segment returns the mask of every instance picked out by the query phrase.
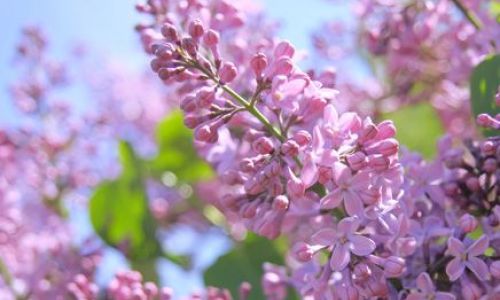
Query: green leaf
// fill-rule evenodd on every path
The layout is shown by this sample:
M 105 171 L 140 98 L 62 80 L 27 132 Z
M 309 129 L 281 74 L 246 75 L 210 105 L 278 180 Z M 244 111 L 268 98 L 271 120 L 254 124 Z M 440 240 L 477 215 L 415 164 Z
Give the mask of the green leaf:
M 159 256 L 162 248 L 156 238 L 156 224 L 150 213 L 145 189 L 142 180 L 141 162 L 136 156 L 131 146 L 125 142 L 120 142 L 119 149 L 120 159 L 122 166 L 122 175 L 115 180 L 103 182 L 96 188 L 90 200 L 89 206 L 91 223 L 100 237 L 109 245 L 123 250 L 129 259 L 133 261 L 147 261 Z
M 394 112 L 384 114 L 382 117 L 393 121 L 397 129 L 396 137 L 402 145 L 406 146 L 410 150 L 419 152 L 426 158 L 432 158 L 435 154 L 437 141 L 444 132 L 439 119 L 433 107 L 428 103 L 419 103 L 419 104 L 407 106 Z
M 494 116 L 500 112 L 500 108 L 495 105 L 495 98 L 500 82 L 500 54 L 488 57 L 477 66 L 472 72 L 470 85 L 471 103 L 474 116 L 476 116 L 482 113 L 486 113 Z M 500 131 L 490 130 L 485 130 L 484 132 L 486 136 L 498 135 Z
M 244 280 L 252 284 L 252 291 L 249 299 L 265 299 L 261 287 L 261 277 L 263 274 L 263 263 L 268 262 L 275 264 L 283 264 L 283 257 L 274 242 L 258 236 L 254 234 L 248 234 L 246 239 L 242 242 L 237 244 L 231 251 L 218 259 L 215 264 L 206 270 L 204 274 L 205 285 L 228 288 L 233 295 L 237 295 L 239 286 Z
M 158 178 L 165 172 L 169 171 L 175 174 L 178 179 L 182 182 L 192 182 L 212 178 L 212 171 L 209 165 L 199 158 L 193 146 L 193 137 L 192 133 L 183 123 L 182 113 L 179 111 L 175 111 L 160 123 L 157 127 L 156 136 L 158 147 L 158 155 L 147 164 L 154 176 Z
M 492 1 L 490 4 L 490 15 L 495 19 L 497 23 L 500 23 L 500 2 Z

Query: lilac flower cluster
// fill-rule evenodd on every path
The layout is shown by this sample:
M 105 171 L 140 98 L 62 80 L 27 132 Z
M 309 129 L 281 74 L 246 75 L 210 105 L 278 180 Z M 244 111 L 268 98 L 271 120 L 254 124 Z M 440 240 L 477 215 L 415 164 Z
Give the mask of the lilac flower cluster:
M 161 35 L 146 31 L 150 38 L 145 46 L 154 56 L 150 66 L 165 83 L 178 90 L 186 126 L 193 129 L 196 143 L 202 156 L 214 166 L 222 181 L 222 196 L 216 206 L 231 220 L 245 224 L 248 229 L 272 239 L 285 233 L 292 243 L 288 269 L 267 265 L 262 284 L 268 299 L 285 299 L 287 286 L 293 286 L 304 299 L 361 299 L 397 297 L 415 299 L 430 297 L 454 300 L 456 294 L 472 300 L 475 295 L 498 296 L 496 277 L 490 275 L 489 267 L 496 271 L 498 248 L 488 246 L 498 228 L 478 224 L 486 220 L 494 220 L 498 200 L 496 167 L 495 150 L 477 159 L 471 170 L 460 162 L 464 154 L 442 141 L 443 152 L 436 161 L 427 163 L 419 157 L 408 154 L 399 162 L 399 142 L 394 138 L 396 129 L 390 120 L 377 123 L 350 112 L 339 113 L 336 107 L 337 93 L 323 76 L 324 85 L 302 71 L 294 62 L 296 50 L 288 41 L 262 43 L 251 58 L 234 56 L 231 51 L 224 51 L 226 29 L 213 27 L 210 20 L 203 22 L 198 17 L 206 6 L 204 2 L 191 1 L 187 5 L 186 12 L 176 11 L 183 22 L 167 18 L 159 29 Z M 461 197 L 472 206 L 472 199 L 480 199 L 488 210 L 479 212 L 467 206 L 455 205 L 453 196 Z M 451 185 L 463 180 L 469 182 L 463 188 L 476 190 L 452 195 Z M 498 142 L 494 139 L 484 142 L 495 149 Z M 230 28 L 232 38 L 239 33 Z M 471 173 L 463 175 L 462 168 Z
M 451 0 L 407 1 L 390 1 L 364 0 L 352 2 L 353 13 L 358 21 L 353 24 L 336 23 L 326 24 L 314 35 L 318 54 L 330 60 L 340 61 L 333 53 L 339 53 L 331 49 L 340 48 L 344 54 L 339 57 L 344 60 L 351 53 L 357 54 L 359 48 L 368 51 L 363 55 L 372 67 L 372 78 L 368 85 L 365 80 L 361 86 L 345 79 L 339 83 L 347 100 L 354 95 L 357 99 L 344 104 L 350 109 L 375 115 L 388 111 L 393 111 L 402 106 L 419 102 L 430 102 L 439 116 L 448 133 L 461 137 L 474 137 L 474 128 L 471 123 L 472 117 L 469 107 L 468 83 L 472 68 L 480 62 L 486 55 L 498 52 L 497 42 L 500 38 L 496 22 L 487 9 L 495 1 L 481 0 L 473 1 Z M 338 36 L 349 36 L 340 40 Z M 390 84 L 385 80 L 391 78 Z
M 141 273 L 134 271 L 123 271 L 118 273 L 109 284 L 107 288 L 107 299 L 118 300 L 168 300 L 173 299 L 174 294 L 172 289 L 168 287 L 159 288 L 154 282 L 143 282 Z M 74 278 L 72 282 L 68 284 L 68 290 L 75 300 L 94 300 L 98 299 L 98 287 L 90 280 L 86 276 L 79 274 Z M 236 299 L 231 296 L 228 290 L 209 287 L 205 291 L 195 293 L 182 299 L 191 300 L 199 300 L 203 299 L 210 300 L 229 300 Z M 239 300 L 247 300 L 251 290 L 251 286 L 247 283 L 242 283 L 239 290 Z

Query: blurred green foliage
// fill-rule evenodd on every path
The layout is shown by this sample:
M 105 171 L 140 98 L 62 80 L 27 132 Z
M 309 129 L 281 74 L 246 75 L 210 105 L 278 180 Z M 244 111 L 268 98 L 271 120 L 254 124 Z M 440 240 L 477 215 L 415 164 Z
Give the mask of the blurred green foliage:
M 122 140 L 119 144 L 119 155 L 122 171 L 117 179 L 105 181 L 97 186 L 90 200 L 89 209 L 90 218 L 94 229 L 107 245 L 120 249 L 127 256 L 132 266 L 142 272 L 147 280 L 156 280 L 154 267 L 156 259 L 160 257 L 166 258 L 177 264 L 185 266 L 189 263 L 184 257 L 165 252 L 157 238 L 156 233 L 157 225 L 149 209 L 149 202 L 145 187 L 145 181 L 152 178 L 161 179 L 162 174 L 168 171 L 175 174 L 179 183 L 191 183 L 199 180 L 211 178 L 212 174 L 211 168 L 198 157 L 192 143 L 192 133 L 184 127 L 181 113 L 177 111 L 173 113 L 159 124 L 156 131 L 158 146 L 158 155 L 151 159 L 142 159 L 138 157 L 129 143 Z
M 420 152 L 425 158 L 430 159 L 436 154 L 436 144 L 438 140 L 442 135 L 444 131 L 437 115 L 433 107 L 428 103 L 418 103 L 418 104 L 406 106 L 394 112 L 383 114 L 383 119 L 388 119 L 393 121 L 397 129 L 396 137 L 402 145 L 406 146 L 410 150 Z
M 268 262 L 275 264 L 283 265 L 283 240 L 279 240 L 272 241 L 248 232 L 245 240 L 236 244 L 232 250 L 220 258 L 209 268 L 205 272 L 204 277 L 206 285 L 215 286 L 222 286 L 229 289 L 233 295 L 238 295 L 238 288 L 243 281 L 249 282 L 252 286 L 252 290 L 249 299 L 265 299 L 261 286 L 261 278 L 263 274 L 263 263 Z M 292 295 L 286 299 L 295 299 Z
M 156 131 L 156 138 L 158 146 L 158 155 L 147 163 L 148 168 L 151 172 L 153 176 L 158 177 L 162 175 L 165 171 L 169 171 L 175 174 L 178 179 L 182 182 L 193 182 L 211 178 L 213 173 L 209 165 L 199 158 L 193 146 L 193 139 L 192 132 L 183 123 L 182 113 L 179 111 L 175 111 L 158 125 Z
M 96 189 L 90 200 L 90 218 L 95 230 L 108 245 L 122 249 L 131 260 L 148 260 L 156 257 L 161 253 L 159 244 L 155 236 L 156 225 L 149 211 L 147 197 L 143 182 L 143 171 L 141 167 L 141 162 L 136 156 L 130 144 L 120 141 L 119 148 L 120 159 L 122 166 L 122 175 L 114 180 L 101 183 Z
M 470 89 L 472 110 L 474 117 L 482 113 L 487 113 L 494 116 L 500 112 L 500 108 L 495 105 L 495 96 L 500 85 L 500 54 L 488 57 L 479 64 L 473 71 L 470 81 Z M 484 130 L 484 134 L 487 136 L 491 136 L 498 135 L 500 131 L 490 130 Z

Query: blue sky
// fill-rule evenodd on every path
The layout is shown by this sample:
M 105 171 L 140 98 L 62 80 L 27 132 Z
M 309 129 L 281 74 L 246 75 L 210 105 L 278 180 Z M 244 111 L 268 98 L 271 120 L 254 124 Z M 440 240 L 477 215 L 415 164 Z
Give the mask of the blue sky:
M 82 43 L 89 46 L 91 52 L 120 61 L 132 68 L 142 69 L 148 65 L 148 59 L 143 55 L 133 27 L 141 18 L 134 10 L 134 0 L 11 0 L 9 1 L 0 1 L 1 40 L 0 45 L 0 124 L 5 124 L 6 120 L 15 120 L 15 113 L 9 103 L 7 85 L 15 79 L 15 73 L 12 68 L 14 47 L 19 38 L 21 28 L 26 25 L 39 25 L 45 30 L 50 40 L 51 55 L 64 57 L 75 43 Z M 310 32 L 323 21 L 346 16 L 346 6 L 328 4 L 326 0 L 295 1 L 285 0 L 268 0 L 262 1 L 267 14 L 281 23 L 280 37 L 292 41 L 298 48 L 309 49 Z M 193 288 L 202 284 L 200 274 L 196 273 L 185 274 L 171 266 L 162 264 L 162 268 L 171 269 L 164 278 L 168 283 L 182 276 L 185 280 L 176 284 L 177 291 L 184 294 Z M 100 271 L 103 280 L 109 278 L 113 270 L 124 264 L 119 256 L 108 251 L 106 267 Z M 227 249 L 227 243 L 215 239 L 211 241 L 203 241 L 203 245 L 212 242 L 207 248 Z M 82 214 L 75 217 L 76 226 L 87 227 L 85 220 L 81 220 Z M 201 266 L 214 259 L 213 255 L 205 255 L 200 264 Z M 84 101 L 78 98 L 73 100 Z

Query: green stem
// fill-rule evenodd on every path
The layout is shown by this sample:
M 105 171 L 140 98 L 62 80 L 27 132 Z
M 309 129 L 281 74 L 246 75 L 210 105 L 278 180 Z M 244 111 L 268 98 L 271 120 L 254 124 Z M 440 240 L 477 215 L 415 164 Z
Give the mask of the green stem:
M 7 267 L 2 259 L 0 257 L 0 276 L 3 280 L 6 286 L 9 287 L 15 297 L 16 300 L 23 300 L 27 298 L 27 296 L 25 297 L 18 295 L 12 286 L 12 277 Z
M 226 85 L 221 85 L 222 89 L 230 95 L 239 103 L 249 112 L 259 120 L 264 126 L 267 130 L 282 142 L 284 142 L 285 138 L 282 133 L 277 130 L 267 119 L 256 107 L 252 105 L 230 87 Z M 217 79 L 212 79 L 215 80 Z

